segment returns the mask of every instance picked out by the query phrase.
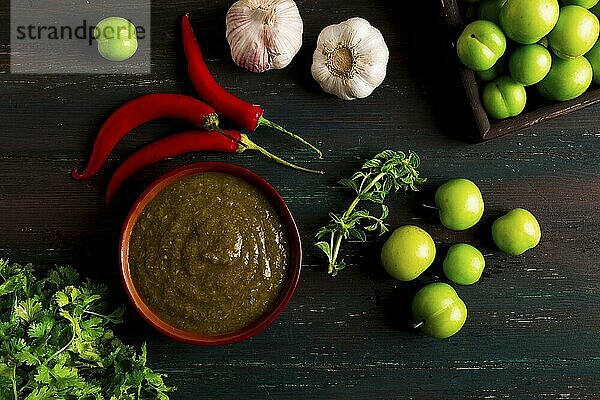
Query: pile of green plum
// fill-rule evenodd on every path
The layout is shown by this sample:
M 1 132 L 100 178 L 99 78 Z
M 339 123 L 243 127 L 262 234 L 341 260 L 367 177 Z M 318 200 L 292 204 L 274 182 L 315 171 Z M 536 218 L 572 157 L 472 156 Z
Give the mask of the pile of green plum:
M 425 286 L 416 293 L 412 305 L 412 311 L 416 326 L 428 335 L 437 338 L 447 338 L 458 332 L 463 326 L 467 317 L 467 309 L 465 304 L 451 285 L 443 282 L 435 282 Z M 411 225 L 406 225 L 395 230 L 384 244 L 381 253 L 381 262 L 388 274 L 401 281 L 411 281 L 418 277 L 433 264 L 436 254 L 436 246 L 431 236 L 424 229 Z M 461 231 L 471 228 L 480 221 L 484 211 L 484 202 L 481 192 L 475 183 L 466 179 L 459 178 L 449 180 L 438 188 L 435 195 L 435 201 L 441 223 L 447 228 L 456 231 Z M 541 238 L 540 226 L 533 214 L 523 208 L 515 208 L 497 219 L 492 225 L 492 237 L 498 248 L 507 254 L 517 256 L 536 246 Z M 485 265 L 485 258 L 477 248 L 465 243 L 458 243 L 450 247 L 443 262 L 443 272 L 451 282 L 461 285 L 470 285 L 478 282 L 482 275 Z
M 562 0 L 562 8 L 557 0 L 462 0 L 469 3 L 471 14 L 478 19 L 468 24 L 458 39 L 456 46 L 459 59 L 467 67 L 474 71 L 479 79 L 486 82 L 481 94 L 482 103 L 488 115 L 498 120 L 518 115 L 524 110 L 527 100 L 526 86 L 534 85 L 540 94 L 551 101 L 564 101 L 573 99 L 584 93 L 592 83 L 600 84 L 600 56 L 599 25 L 600 5 L 599 0 Z

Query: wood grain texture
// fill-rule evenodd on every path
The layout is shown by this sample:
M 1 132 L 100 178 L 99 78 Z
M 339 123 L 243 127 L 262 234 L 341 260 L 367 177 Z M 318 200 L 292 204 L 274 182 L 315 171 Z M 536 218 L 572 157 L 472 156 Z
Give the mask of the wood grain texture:
M 597 105 L 489 142 L 469 145 L 469 136 L 474 130 L 459 82 L 445 37 L 447 33 L 438 2 L 405 2 L 370 0 L 297 1 L 305 23 L 304 46 L 290 67 L 258 76 L 233 65 L 224 36 L 224 15 L 231 2 L 217 0 L 208 2 L 175 1 L 155 3 L 153 10 L 152 73 L 146 76 L 32 76 L 8 74 L 7 33 L 0 33 L 0 213 L 0 253 L 14 260 L 44 264 L 71 263 L 86 274 L 109 283 L 114 303 L 126 302 L 118 277 L 117 242 L 121 223 L 134 200 L 152 180 L 171 169 L 193 161 L 219 160 L 245 166 L 267 179 L 286 199 L 300 227 L 306 256 L 299 287 L 287 309 L 266 331 L 243 343 L 219 348 L 199 348 L 175 342 L 155 332 L 128 307 L 127 320 L 121 331 L 131 343 L 148 342 L 151 367 L 169 373 L 169 382 L 180 387 L 173 399 L 332 399 L 396 398 L 409 399 L 597 399 L 600 393 L 600 323 L 596 317 L 600 296 L 599 260 L 600 128 Z M 364 159 L 384 148 L 413 149 L 422 157 L 422 174 L 430 179 L 421 193 L 393 195 L 390 199 L 390 226 L 415 223 L 431 232 L 443 258 L 445 247 L 461 240 L 478 245 L 487 256 L 487 269 L 478 285 L 457 288 L 470 310 L 465 329 L 448 341 L 433 340 L 409 329 L 411 296 L 426 282 L 439 278 L 439 264 L 420 281 L 404 285 L 384 276 L 378 257 L 383 238 L 372 238 L 366 243 L 348 243 L 343 254 L 351 266 L 334 279 L 326 276 L 323 259 L 312 245 L 314 230 L 326 222 L 328 212 L 342 209 L 351 195 L 334 183 L 355 171 Z M 188 127 L 173 121 L 159 121 L 138 129 L 118 146 L 107 166 L 95 180 L 77 183 L 69 178 L 70 169 L 84 164 L 96 132 L 105 117 L 121 103 L 141 94 L 162 91 L 192 94 L 178 40 L 178 19 L 188 10 L 216 79 L 232 91 L 265 107 L 267 116 L 318 143 L 325 153 L 324 160 L 315 160 L 310 152 L 273 131 L 264 128 L 252 134 L 255 141 L 288 158 L 328 171 L 324 177 L 296 173 L 250 152 L 240 155 L 192 154 L 153 165 L 135 176 L 118 196 L 113 209 L 104 209 L 103 195 L 109 174 L 124 157 L 148 141 Z M 363 16 L 382 31 L 392 53 L 385 83 L 368 99 L 346 103 L 323 93 L 310 76 L 311 55 L 320 29 L 353 16 Z M 441 228 L 434 215 L 419 206 L 431 201 L 435 188 L 446 179 L 461 176 L 474 180 L 482 189 L 487 210 L 481 225 L 466 233 L 455 233 Z M 531 210 L 540 220 L 544 237 L 539 247 L 520 257 L 505 257 L 490 244 L 489 224 L 503 212 L 518 205 Z M 8 26 L 9 11 L 5 1 L 0 9 L 0 26 Z

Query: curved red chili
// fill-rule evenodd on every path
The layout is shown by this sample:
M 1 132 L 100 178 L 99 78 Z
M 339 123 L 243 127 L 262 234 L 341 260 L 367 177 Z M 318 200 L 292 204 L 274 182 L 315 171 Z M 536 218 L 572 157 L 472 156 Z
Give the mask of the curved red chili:
M 276 156 L 249 140 L 245 134 L 231 130 L 223 130 L 224 134 L 216 131 L 188 131 L 165 137 L 143 147 L 124 160 L 114 172 L 108 185 L 105 199 L 107 206 L 118 190 L 127 179 L 144 167 L 162 160 L 190 152 L 209 151 L 232 153 L 240 153 L 247 149 L 256 150 L 277 162 L 292 168 L 307 172 L 323 174 L 323 172 L 309 169 L 295 165 Z
M 103 124 L 96 138 L 90 158 L 86 167 L 83 171 L 73 170 L 72 177 L 78 180 L 88 179 L 94 176 L 102 166 L 118 142 L 133 129 L 149 121 L 162 118 L 169 118 L 186 120 L 202 129 L 211 130 L 218 128 L 219 121 L 214 109 L 198 99 L 188 96 L 176 94 L 164 94 L 160 93 L 142 96 L 126 103 L 115 111 Z
M 258 126 L 264 111 L 261 106 L 257 105 L 251 104 L 231 94 L 218 84 L 208 69 L 204 61 L 202 53 L 189 20 L 189 15 L 185 14 L 182 21 L 182 35 L 184 51 L 187 59 L 189 76 L 195 89 L 202 98 L 213 106 L 221 116 L 233 122 L 241 128 L 247 130 L 254 131 Z
M 124 160 L 114 172 L 109 182 L 105 198 L 107 206 L 113 197 L 125 181 L 134 174 L 146 166 L 160 161 L 164 159 L 195 151 L 209 151 L 229 153 L 236 153 L 240 148 L 238 143 L 215 131 L 206 132 L 202 131 L 188 131 L 169 136 L 149 144 L 143 147 Z M 237 140 L 241 140 L 241 133 L 234 131 L 226 131 Z
M 216 82 L 205 63 L 201 49 L 198 43 L 189 20 L 189 15 L 185 14 L 182 19 L 182 31 L 183 45 L 188 65 L 188 74 L 197 93 L 202 98 L 216 110 L 219 115 L 231 121 L 241 128 L 252 131 L 256 130 L 260 126 L 268 126 L 283 132 L 308 146 L 321 156 L 321 151 L 307 141 L 277 124 L 264 118 L 264 111 L 261 106 L 249 103 L 230 93 Z

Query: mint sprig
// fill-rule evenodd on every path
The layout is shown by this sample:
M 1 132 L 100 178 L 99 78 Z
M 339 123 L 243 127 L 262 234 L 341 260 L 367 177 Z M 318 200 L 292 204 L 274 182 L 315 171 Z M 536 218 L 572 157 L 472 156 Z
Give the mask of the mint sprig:
M 362 168 L 349 179 L 343 179 L 339 181 L 340 185 L 352 190 L 356 193 L 356 197 L 346 210 L 340 214 L 330 213 L 331 222 L 326 226 L 319 229 L 315 235 L 317 239 L 329 239 L 319 241 L 315 244 L 328 258 L 328 273 L 333 276 L 346 267 L 346 262 L 342 259 L 338 259 L 341 245 L 343 240 L 354 239 L 365 242 L 369 231 L 378 231 L 379 235 L 385 234 L 389 230 L 384 221 L 389 213 L 388 207 L 383 203 L 390 192 L 407 191 L 419 191 L 417 186 L 424 183 L 426 179 L 419 176 L 420 159 L 416 153 L 409 151 L 408 155 L 401 151 L 385 150 L 363 164 Z M 367 210 L 355 210 L 361 201 L 367 201 L 382 205 L 380 216 L 371 215 Z

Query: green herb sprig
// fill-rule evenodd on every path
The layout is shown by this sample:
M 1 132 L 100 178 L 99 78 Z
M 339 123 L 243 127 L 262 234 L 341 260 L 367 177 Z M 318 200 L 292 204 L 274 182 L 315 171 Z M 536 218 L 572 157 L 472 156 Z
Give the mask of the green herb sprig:
M 379 231 L 379 236 L 389 231 L 384 221 L 389 213 L 389 209 L 384 203 L 386 196 L 391 192 L 398 192 L 400 189 L 418 191 L 417 185 L 424 183 L 426 179 L 419 176 L 420 159 L 416 153 L 409 151 L 408 155 L 401 151 L 385 150 L 363 164 L 362 168 L 349 179 L 343 179 L 339 181 L 339 185 L 352 189 L 357 196 L 346 210 L 340 214 L 330 213 L 331 220 L 330 224 L 319 229 L 315 235 L 317 239 L 329 238 L 316 244 L 325 254 L 329 260 L 328 273 L 334 276 L 347 265 L 344 260 L 338 260 L 342 240 L 355 239 L 365 242 L 367 231 Z M 369 201 L 381 205 L 381 213 L 379 217 L 372 215 L 366 210 L 356 210 L 357 205 L 362 201 Z
M 76 271 L 69 267 L 60 267 L 50 270 L 38 279 L 38 274 L 31 265 L 10 264 L 0 259 L 0 400 L 92 399 L 119 400 L 168 399 L 167 393 L 175 390 L 164 385 L 163 379 L 164 375 L 153 371 L 146 366 L 146 346 L 142 345 L 141 352 L 121 342 L 108 327 L 122 322 L 123 309 L 108 311 L 104 300 L 106 287 L 88 281 L 80 282 Z

